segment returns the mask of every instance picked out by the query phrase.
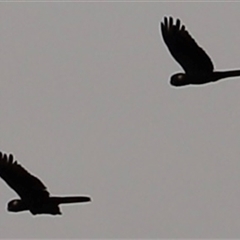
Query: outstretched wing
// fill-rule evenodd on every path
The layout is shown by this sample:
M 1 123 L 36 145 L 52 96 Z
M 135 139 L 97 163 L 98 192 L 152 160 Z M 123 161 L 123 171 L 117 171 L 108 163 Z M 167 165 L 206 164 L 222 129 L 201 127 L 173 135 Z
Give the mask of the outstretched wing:
M 0 176 L 11 188 L 15 190 L 20 197 L 24 200 L 33 200 L 45 198 L 49 196 L 49 193 L 44 185 L 39 179 L 32 175 L 27 171 L 20 165 L 19 165 L 17 161 L 14 161 L 13 155 L 11 153 L 8 157 L 7 155 L 0 152 Z
M 213 71 L 213 63 L 209 57 L 202 48 L 199 47 L 195 41 L 186 30 L 184 25 L 181 26 L 180 20 L 177 18 L 175 25 L 174 25 L 172 16 L 168 20 L 166 16 L 161 24 L 161 30 L 163 38 L 170 52 L 175 59 L 182 67 L 188 75 L 189 74 L 208 73 Z

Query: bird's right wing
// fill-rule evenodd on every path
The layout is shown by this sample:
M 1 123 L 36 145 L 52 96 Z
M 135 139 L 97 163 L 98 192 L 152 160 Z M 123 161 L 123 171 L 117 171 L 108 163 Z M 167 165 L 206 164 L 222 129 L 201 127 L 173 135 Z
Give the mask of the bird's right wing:
M 177 18 L 175 25 L 174 25 L 172 16 L 168 20 L 166 16 L 161 24 L 161 30 L 163 38 L 170 52 L 177 62 L 181 65 L 185 72 L 189 74 L 208 73 L 213 71 L 213 64 L 211 60 L 204 50 L 198 46 L 194 39 L 189 34 L 184 25 L 181 26 L 180 20 Z
M 15 162 L 13 156 L 11 153 L 8 157 L 7 155 L 0 152 L 0 176 L 12 189 L 16 191 L 19 196 L 23 199 L 27 200 L 31 200 L 44 198 L 49 196 L 49 193 L 44 185 L 39 179 L 32 175 L 27 171 L 16 161 Z

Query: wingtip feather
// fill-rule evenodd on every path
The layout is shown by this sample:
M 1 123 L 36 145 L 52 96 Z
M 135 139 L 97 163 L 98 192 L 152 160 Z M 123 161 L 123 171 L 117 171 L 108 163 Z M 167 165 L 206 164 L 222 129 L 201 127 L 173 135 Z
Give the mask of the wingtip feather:
M 175 25 L 178 31 L 180 28 L 181 23 L 179 19 L 176 20 L 176 25 Z

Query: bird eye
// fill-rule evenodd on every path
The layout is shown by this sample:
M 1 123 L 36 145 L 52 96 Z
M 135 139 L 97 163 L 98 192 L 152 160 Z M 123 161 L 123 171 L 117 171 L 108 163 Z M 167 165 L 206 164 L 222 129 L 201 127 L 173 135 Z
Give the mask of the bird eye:
M 18 205 L 18 201 L 13 201 L 12 204 L 13 205 L 15 206 Z
M 178 76 L 178 80 L 183 80 L 184 79 L 184 75 L 182 74 L 178 74 L 177 78 Z
M 178 73 L 180 74 L 175 74 L 172 76 L 170 81 L 171 85 L 176 86 L 183 86 L 189 84 L 189 80 L 187 78 L 185 74 L 184 74 Z

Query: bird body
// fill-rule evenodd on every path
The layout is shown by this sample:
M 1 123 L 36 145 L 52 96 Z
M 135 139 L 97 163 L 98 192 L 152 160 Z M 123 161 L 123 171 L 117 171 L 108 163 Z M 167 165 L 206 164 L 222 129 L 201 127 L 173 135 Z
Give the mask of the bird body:
M 186 73 L 177 73 L 172 76 L 170 81 L 171 85 L 176 86 L 183 86 L 191 84 L 205 84 L 211 82 L 215 82 L 221 79 L 231 77 L 235 77 L 240 76 L 240 70 L 224 71 L 214 71 L 214 66 L 211 59 L 201 47 L 199 47 L 195 40 L 189 34 L 184 25 L 181 25 L 180 19 L 177 19 L 175 25 L 171 16 L 169 19 L 166 16 L 161 24 L 161 30 L 163 39 L 167 46 L 170 52 L 177 62 L 181 65 L 185 72 Z
M 8 211 L 13 212 L 27 211 L 28 209 L 33 215 L 40 214 L 51 214 L 53 215 L 62 214 L 60 211 L 59 204 L 79 203 L 92 201 L 89 197 L 80 196 L 82 197 L 76 196 L 66 197 L 62 197 L 52 196 L 54 197 L 49 197 L 44 199 L 40 199 L 32 201 L 27 202 L 20 199 L 16 199 L 12 200 L 8 203 Z
M 20 199 L 16 199 L 9 201 L 7 209 L 11 212 L 15 212 L 30 211 L 33 215 L 40 214 L 50 214 L 54 215 L 61 214 L 59 206 L 60 204 L 64 204 L 84 202 L 90 202 L 91 198 L 87 196 L 69 196 L 65 197 L 51 196 L 50 195 L 45 186 L 39 179 L 31 174 L 27 171 L 16 161 L 15 162 L 12 154 L 8 155 L 0 153 L 0 176 L 11 188 L 15 190 L 20 197 Z
M 194 75 L 181 73 L 177 73 L 171 76 L 171 78 L 170 83 L 175 86 L 183 86 L 192 84 L 195 85 L 199 85 L 217 81 L 221 79 L 232 77 L 236 77 L 240 76 L 240 70 L 232 70 L 228 71 L 215 71 L 209 74 L 199 73 L 198 75 Z

